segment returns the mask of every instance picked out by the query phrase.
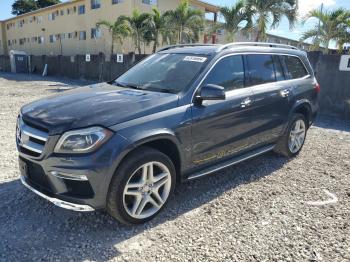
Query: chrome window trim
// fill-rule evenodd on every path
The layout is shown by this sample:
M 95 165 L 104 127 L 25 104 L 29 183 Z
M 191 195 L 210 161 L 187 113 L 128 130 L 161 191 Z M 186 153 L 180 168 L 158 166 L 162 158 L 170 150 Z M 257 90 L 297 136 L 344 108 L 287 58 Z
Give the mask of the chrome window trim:
M 301 78 L 293 79 L 286 79 L 281 81 L 271 82 L 274 83 L 278 83 L 282 82 L 299 80 L 304 79 L 311 77 L 310 73 L 307 67 L 304 62 L 298 55 L 292 54 L 283 53 L 263 52 L 238 52 L 240 53 L 235 53 L 227 54 L 221 57 L 211 66 L 207 72 L 203 77 L 200 82 L 195 89 L 192 95 L 191 102 L 192 103 L 194 103 L 194 98 L 196 93 L 201 86 L 208 75 L 213 69 L 217 64 L 219 62 L 223 59 L 227 57 L 241 55 L 241 56 L 246 55 L 253 55 L 257 54 L 264 55 L 273 55 L 286 56 L 290 56 L 297 57 L 302 63 L 304 67 L 308 74 L 308 75 L 305 76 Z M 263 83 L 265 84 L 260 84 L 262 85 L 271 84 L 269 83 Z M 242 88 L 239 88 L 241 89 L 248 88 L 252 88 L 250 87 L 246 87 Z M 225 92 L 225 93 L 234 91 L 235 90 L 231 90 L 229 91 Z M 261 86 L 259 85 L 254 85 L 257 86 Z M 239 89 L 235 89 L 238 90 L 240 90 Z

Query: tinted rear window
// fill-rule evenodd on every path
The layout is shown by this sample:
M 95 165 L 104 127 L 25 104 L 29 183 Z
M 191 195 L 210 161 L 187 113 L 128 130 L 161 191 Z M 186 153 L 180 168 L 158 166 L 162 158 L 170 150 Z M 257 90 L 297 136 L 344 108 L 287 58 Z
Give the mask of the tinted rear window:
M 308 73 L 300 59 L 298 57 L 290 56 L 284 56 L 285 63 L 288 71 L 289 73 L 289 77 L 292 79 L 296 79 L 301 78 L 308 75 Z
M 254 54 L 252 55 L 247 55 L 248 73 L 249 80 L 248 85 L 250 86 L 263 84 L 267 83 L 274 82 L 276 81 L 276 77 L 274 67 L 274 63 L 271 55 L 266 55 Z

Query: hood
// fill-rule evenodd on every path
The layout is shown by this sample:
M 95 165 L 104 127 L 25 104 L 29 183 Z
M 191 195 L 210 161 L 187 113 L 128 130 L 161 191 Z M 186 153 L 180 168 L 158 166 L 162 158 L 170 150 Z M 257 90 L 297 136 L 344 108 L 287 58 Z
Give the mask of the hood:
M 42 128 L 48 129 L 50 135 L 61 134 L 68 130 L 97 125 L 107 127 L 147 115 L 163 111 L 177 106 L 178 100 L 178 96 L 174 94 L 156 92 L 139 90 L 123 88 L 111 85 L 107 83 L 103 83 L 90 86 L 78 88 L 33 102 L 22 107 L 21 112 L 24 120 Z

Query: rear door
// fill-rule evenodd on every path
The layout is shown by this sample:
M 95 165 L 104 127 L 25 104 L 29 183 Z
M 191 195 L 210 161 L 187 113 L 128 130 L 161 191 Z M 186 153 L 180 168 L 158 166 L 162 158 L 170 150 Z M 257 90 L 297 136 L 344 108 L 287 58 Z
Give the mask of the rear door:
M 287 121 L 290 107 L 292 94 L 288 81 L 285 81 L 286 76 L 281 62 L 279 56 L 268 54 L 250 54 L 245 56 L 246 63 L 248 74 L 248 81 L 247 85 L 252 89 L 253 95 L 253 102 L 251 106 L 252 116 L 252 141 L 256 146 L 269 143 L 274 141 L 280 136 Z
M 201 86 L 208 84 L 213 84 L 225 87 L 226 99 L 221 101 L 205 101 L 200 105 L 193 104 L 192 109 L 192 115 L 193 119 L 192 130 L 192 160 L 194 168 L 199 168 L 214 162 L 218 162 L 250 147 L 251 114 L 249 106 L 252 94 L 251 88 L 245 88 L 245 74 L 243 58 L 241 55 L 233 55 L 223 58 L 215 65 L 204 80 Z

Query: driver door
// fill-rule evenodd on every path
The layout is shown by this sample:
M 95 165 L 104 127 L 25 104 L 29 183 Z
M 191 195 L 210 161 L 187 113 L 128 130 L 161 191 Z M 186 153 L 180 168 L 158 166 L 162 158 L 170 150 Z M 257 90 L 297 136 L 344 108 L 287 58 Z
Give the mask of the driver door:
M 199 169 L 211 164 L 227 159 L 240 152 L 248 150 L 252 146 L 250 142 L 251 118 L 251 112 L 250 108 L 253 94 L 251 88 L 245 88 L 245 74 L 243 57 L 240 55 L 232 55 L 221 59 L 211 70 L 202 83 L 201 87 L 208 84 L 214 84 L 224 87 L 226 95 L 226 100 L 204 101 L 201 104 L 193 103 L 192 110 L 192 117 L 193 121 L 192 128 L 192 168 Z

